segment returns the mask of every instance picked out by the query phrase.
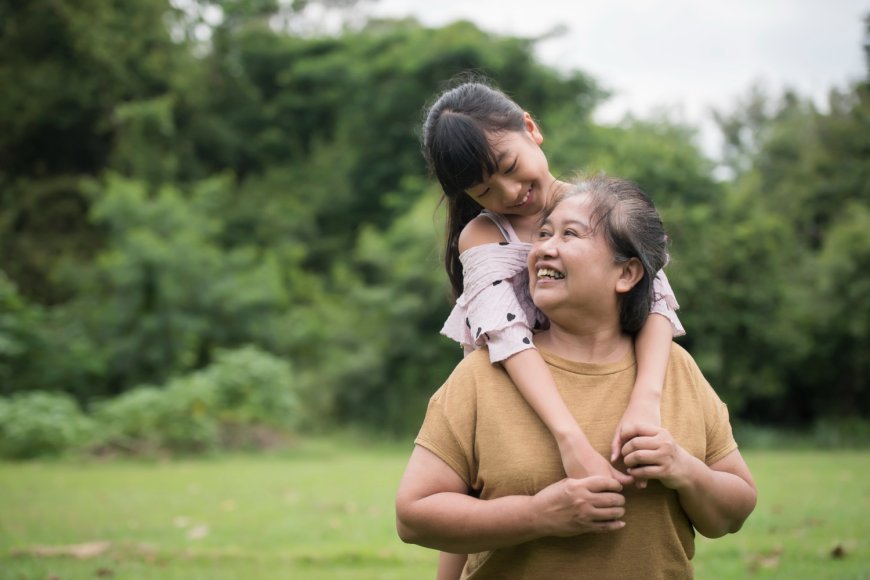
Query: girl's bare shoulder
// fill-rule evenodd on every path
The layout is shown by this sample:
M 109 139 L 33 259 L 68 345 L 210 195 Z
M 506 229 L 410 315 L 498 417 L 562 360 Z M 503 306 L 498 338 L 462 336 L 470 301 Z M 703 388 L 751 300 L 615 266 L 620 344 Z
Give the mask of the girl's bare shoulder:
M 506 241 L 498 227 L 491 219 L 482 215 L 476 217 L 465 226 L 459 236 L 458 244 L 460 253 L 465 251 L 471 248 L 490 243 L 498 243 Z

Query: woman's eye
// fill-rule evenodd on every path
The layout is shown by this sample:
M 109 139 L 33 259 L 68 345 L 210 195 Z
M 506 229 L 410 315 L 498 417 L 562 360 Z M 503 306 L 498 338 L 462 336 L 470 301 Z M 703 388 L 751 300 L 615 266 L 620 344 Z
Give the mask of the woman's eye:
M 507 175 L 511 173 L 517 168 L 518 162 L 518 157 L 516 157 L 510 166 L 503 171 L 503 174 Z
M 549 237 L 550 233 L 544 230 L 541 230 L 537 232 L 537 238 L 544 238 Z

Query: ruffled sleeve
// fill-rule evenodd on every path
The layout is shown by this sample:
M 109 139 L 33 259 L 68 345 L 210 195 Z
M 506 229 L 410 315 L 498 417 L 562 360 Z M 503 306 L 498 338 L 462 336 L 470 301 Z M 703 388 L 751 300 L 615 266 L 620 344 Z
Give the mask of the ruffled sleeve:
M 665 316 L 671 324 L 674 337 L 685 335 L 685 330 L 678 317 L 676 311 L 680 308 L 675 295 L 663 270 L 660 270 L 654 279 L 654 293 L 651 313 L 656 313 Z
M 498 244 L 486 244 L 469 249 L 460 255 L 464 276 L 464 291 L 458 300 L 440 333 L 462 344 L 466 354 L 484 345 L 488 346 L 491 363 L 499 362 L 523 350 L 535 347 L 532 341 L 533 330 L 544 325 L 546 318 L 532 303 L 528 288 L 527 257 L 531 244 L 502 242 Z

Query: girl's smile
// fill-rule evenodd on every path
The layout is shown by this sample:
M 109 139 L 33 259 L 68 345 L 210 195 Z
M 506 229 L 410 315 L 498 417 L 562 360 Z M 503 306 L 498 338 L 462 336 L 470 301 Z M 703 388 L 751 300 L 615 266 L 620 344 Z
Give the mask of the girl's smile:
M 497 162 L 497 170 L 486 176 L 483 181 L 467 189 L 466 193 L 476 202 L 488 210 L 499 214 L 531 217 L 541 212 L 546 201 L 546 193 L 556 180 L 550 173 L 546 157 L 540 146 L 544 138 L 530 115 L 526 114 L 524 131 L 508 131 L 488 136 L 493 156 Z
M 533 189 L 530 185 L 530 187 L 519 201 L 519 202 L 511 206 L 507 206 L 510 208 L 519 208 L 524 206 L 530 203 L 533 199 Z

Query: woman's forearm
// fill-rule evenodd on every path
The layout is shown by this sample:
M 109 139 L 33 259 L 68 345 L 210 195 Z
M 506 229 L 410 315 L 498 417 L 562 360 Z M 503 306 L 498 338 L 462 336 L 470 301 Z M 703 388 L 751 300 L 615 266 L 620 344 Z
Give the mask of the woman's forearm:
M 724 471 L 707 466 L 699 459 L 691 457 L 688 481 L 676 488 L 680 503 L 699 533 L 709 538 L 714 538 L 738 531 L 755 506 L 757 497 L 757 492 L 748 471 L 742 461 L 737 464 L 728 459 L 724 460 L 733 464 L 728 466 L 729 471 Z M 724 467 L 717 464 L 718 469 Z
M 397 524 L 399 535 L 403 541 L 442 551 L 458 553 L 470 553 L 491 550 L 521 543 L 541 537 L 532 508 L 532 496 L 509 496 L 491 500 L 482 500 L 460 493 L 444 492 L 431 495 L 412 502 L 398 513 Z
M 462 479 L 442 459 L 418 445 L 413 452 L 397 494 L 396 509 L 398 534 L 403 541 L 447 552 L 462 553 L 486 551 L 514 545 L 547 536 L 571 536 L 589 532 L 615 531 L 624 525 L 624 498 L 621 484 L 616 479 L 605 477 L 592 477 L 581 479 L 565 478 L 548 486 L 532 496 L 516 495 L 484 500 L 468 495 L 468 490 Z

